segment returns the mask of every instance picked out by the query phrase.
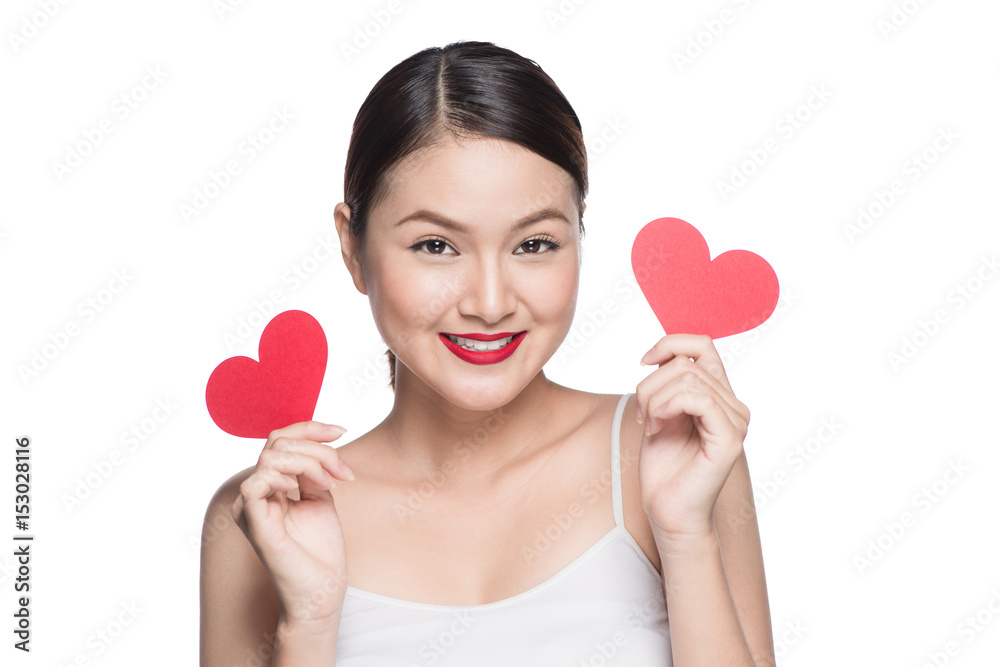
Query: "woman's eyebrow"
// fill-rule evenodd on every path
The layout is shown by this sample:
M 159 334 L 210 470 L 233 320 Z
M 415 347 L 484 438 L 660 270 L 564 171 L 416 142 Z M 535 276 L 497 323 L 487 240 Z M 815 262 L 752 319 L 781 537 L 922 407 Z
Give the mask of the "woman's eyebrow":
M 461 233 L 468 233 L 470 228 L 441 214 L 425 209 L 421 209 L 404 217 L 396 223 L 394 227 L 413 220 L 424 220 Z M 544 220 L 556 218 L 561 219 L 568 224 L 572 224 L 559 209 L 548 207 L 528 215 L 514 223 L 510 228 L 512 232 Z

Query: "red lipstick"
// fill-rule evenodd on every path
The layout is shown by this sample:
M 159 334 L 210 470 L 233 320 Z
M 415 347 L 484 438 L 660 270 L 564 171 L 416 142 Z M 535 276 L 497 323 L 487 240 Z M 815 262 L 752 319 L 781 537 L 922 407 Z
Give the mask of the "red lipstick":
M 516 349 L 526 334 L 526 330 L 517 333 L 507 332 L 492 334 L 467 333 L 463 334 L 453 334 L 439 333 L 439 337 L 448 349 L 461 359 L 474 364 L 491 364 L 500 362 L 509 357 Z M 450 335 L 461 338 L 483 341 L 493 341 L 513 336 L 512 341 L 500 349 L 485 351 L 469 350 L 454 342 L 448 337 Z

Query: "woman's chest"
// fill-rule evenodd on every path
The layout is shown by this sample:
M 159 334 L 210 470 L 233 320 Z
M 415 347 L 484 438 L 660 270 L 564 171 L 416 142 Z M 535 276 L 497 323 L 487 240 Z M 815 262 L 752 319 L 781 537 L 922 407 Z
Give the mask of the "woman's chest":
M 556 575 L 609 533 L 614 526 L 611 497 L 610 464 L 606 454 L 580 446 L 573 458 L 558 458 L 501 496 L 489 501 L 433 493 L 431 486 L 378 492 L 378 500 L 357 494 L 338 503 L 347 551 L 348 584 L 357 589 L 403 600 L 442 605 L 479 605 L 506 599 L 532 589 Z

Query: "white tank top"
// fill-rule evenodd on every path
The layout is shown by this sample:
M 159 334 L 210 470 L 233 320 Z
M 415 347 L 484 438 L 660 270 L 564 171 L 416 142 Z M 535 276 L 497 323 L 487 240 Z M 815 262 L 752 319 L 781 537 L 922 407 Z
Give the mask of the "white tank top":
M 393 598 L 348 586 L 343 606 L 335 659 L 336 667 L 420 667 L 432 665 L 443 667 L 596 667 L 617 665 L 624 667 L 669 667 L 672 663 L 668 622 L 662 578 L 625 527 L 622 506 L 619 427 L 628 393 L 620 397 L 612 422 L 611 445 L 612 499 L 615 526 L 591 547 L 548 580 L 516 596 L 482 605 L 456 606 L 420 603 Z

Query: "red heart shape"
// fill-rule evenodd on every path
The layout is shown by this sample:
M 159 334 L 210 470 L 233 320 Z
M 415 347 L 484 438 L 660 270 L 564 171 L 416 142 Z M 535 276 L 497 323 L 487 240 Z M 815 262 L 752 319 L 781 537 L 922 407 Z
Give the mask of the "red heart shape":
M 291 310 L 280 313 L 269 322 L 262 333 L 258 349 L 260 362 L 245 356 L 232 357 L 219 364 L 209 378 L 206 391 L 206 400 L 210 416 L 221 429 L 233 435 L 250 438 L 267 438 L 271 431 L 299 422 L 311 419 L 317 403 L 327 363 L 328 347 L 323 329 L 313 317 L 303 311 Z
M 779 296 L 778 280 L 773 268 L 760 256 L 745 250 L 730 250 L 711 260 L 707 243 L 699 231 L 687 222 L 676 218 L 659 218 L 642 227 L 633 244 L 631 259 L 637 282 L 666 333 L 706 334 L 714 339 L 747 331 L 767 320 L 773 312 Z

